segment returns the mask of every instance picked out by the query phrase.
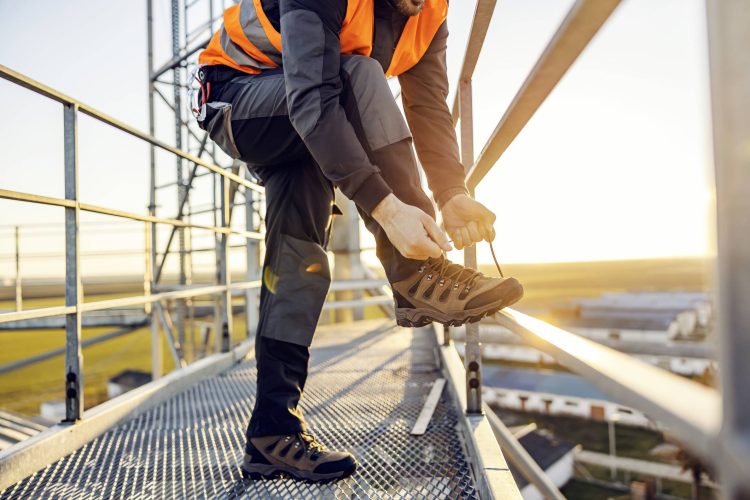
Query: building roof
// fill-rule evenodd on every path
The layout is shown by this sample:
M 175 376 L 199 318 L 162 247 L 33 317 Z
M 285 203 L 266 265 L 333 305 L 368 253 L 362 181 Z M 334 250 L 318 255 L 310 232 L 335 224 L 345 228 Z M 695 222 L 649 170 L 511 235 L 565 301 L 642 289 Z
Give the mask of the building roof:
M 535 460 L 542 470 L 547 470 L 576 447 L 574 444 L 557 438 L 547 430 L 541 431 L 533 431 L 521 437 L 519 441 L 533 459 Z M 520 490 L 529 483 L 524 476 L 510 463 L 509 468 Z
M 130 388 L 138 387 L 151 381 L 151 374 L 136 370 L 127 369 L 114 376 L 109 379 L 109 382 Z

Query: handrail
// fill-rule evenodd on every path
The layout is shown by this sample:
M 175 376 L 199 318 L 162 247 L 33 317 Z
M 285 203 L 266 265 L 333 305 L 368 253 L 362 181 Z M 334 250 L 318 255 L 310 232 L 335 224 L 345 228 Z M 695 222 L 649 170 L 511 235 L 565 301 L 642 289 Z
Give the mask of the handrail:
M 750 379 L 747 357 L 750 353 L 750 321 L 746 301 L 750 288 L 750 246 L 744 230 L 750 220 L 750 165 L 746 141 L 750 128 L 750 55 L 745 49 L 750 42 L 750 10 L 741 2 L 707 0 L 717 187 L 718 237 L 718 302 L 721 353 L 720 360 L 722 393 L 643 363 L 629 356 L 512 310 L 496 315 L 498 321 L 533 346 L 550 355 L 618 400 L 645 411 L 668 428 L 692 452 L 717 466 L 727 498 L 745 498 L 750 492 L 750 401 L 747 389 Z M 618 6 L 621 0 L 577 0 L 528 75 L 466 176 L 466 185 L 472 193 L 533 116 Z M 473 153 L 471 79 L 491 18 L 478 16 L 481 9 L 492 12 L 494 1 L 478 1 L 452 111 L 453 124 L 461 123 L 462 161 Z M 481 361 L 478 332 L 469 326 L 466 331 L 466 377 L 476 388 L 481 389 Z M 473 261 L 474 249 L 464 254 L 468 264 Z M 445 345 L 450 344 L 450 334 L 446 330 Z
M 231 170 L 222 168 L 163 142 L 54 89 L 38 82 L 5 66 L 0 65 L 0 77 L 63 105 L 63 126 L 65 198 L 58 198 L 0 189 L 0 198 L 63 207 L 65 212 L 65 305 L 61 306 L 0 314 L 0 323 L 61 315 L 65 315 L 66 346 L 65 351 L 65 383 L 66 421 L 73 422 L 80 420 L 83 414 L 82 348 L 82 313 L 124 306 L 145 305 L 150 313 L 149 304 L 156 304 L 172 351 L 179 365 L 183 363 L 172 335 L 172 321 L 160 306 L 160 300 L 179 299 L 204 295 L 214 295 L 216 300 L 216 315 L 214 328 L 217 350 L 227 352 L 230 348 L 233 327 L 231 302 L 234 291 L 260 288 L 260 280 L 231 284 L 228 263 L 229 235 L 237 235 L 250 239 L 261 239 L 263 235 L 255 231 L 239 231 L 231 228 L 230 219 L 233 203 L 230 197 L 232 182 L 244 187 L 245 194 L 264 191 L 262 187 L 237 175 Z M 155 215 L 153 200 L 150 206 L 151 214 L 145 215 L 81 202 L 79 198 L 78 177 L 78 115 L 79 111 L 150 144 L 153 148 L 158 147 L 194 164 L 203 167 L 220 176 L 220 225 L 203 225 L 186 222 L 181 219 L 160 218 Z M 84 303 L 80 264 L 80 243 L 79 216 L 81 211 L 90 212 L 144 222 L 146 241 L 146 269 L 143 295 Z M 216 285 L 184 288 L 180 290 L 151 294 L 152 289 L 156 282 L 153 272 L 155 264 L 155 224 L 166 224 L 173 227 L 204 229 L 218 234 L 216 251 L 217 257 Z M 161 342 L 155 317 L 152 313 L 151 325 L 152 355 L 152 371 L 155 378 L 161 375 Z M 249 319 L 251 315 L 250 299 L 246 298 Z M 250 269 L 251 252 L 247 257 Z
M 207 169 L 249 189 L 259 192 L 264 192 L 263 188 L 256 183 L 244 179 L 218 166 L 203 160 L 191 154 L 169 145 L 150 135 L 137 129 L 98 110 L 14 70 L 4 65 L 0 65 L 0 77 L 34 92 L 66 105 L 74 106 L 83 113 L 133 136 L 191 162 Z
M 477 0 L 476 6 L 468 39 L 467 46 L 458 79 L 459 81 L 467 81 L 471 80 L 493 15 L 497 0 Z M 459 119 L 459 92 L 455 92 L 451 111 L 454 127 Z
M 0 189 L 0 198 L 4 199 L 49 205 L 71 208 L 78 208 L 83 211 L 102 214 L 138 221 L 170 225 L 177 227 L 206 230 L 219 234 L 231 234 L 241 236 L 250 239 L 262 239 L 263 235 L 258 232 L 240 230 L 224 227 L 196 224 L 177 219 L 170 219 L 134 213 L 71 200 Z
M 547 97 L 583 51 L 620 3 L 620 0 L 577 0 L 531 71 L 481 152 L 467 176 L 467 184 L 470 189 L 475 187 L 497 161 L 539 108 Z
M 619 401 L 642 410 L 652 418 L 664 424 L 695 451 L 711 449 L 721 426 L 721 400 L 717 391 L 644 362 L 633 357 L 511 309 L 506 309 L 495 316 L 498 323 L 521 337 L 525 343 L 552 356 L 559 362 Z

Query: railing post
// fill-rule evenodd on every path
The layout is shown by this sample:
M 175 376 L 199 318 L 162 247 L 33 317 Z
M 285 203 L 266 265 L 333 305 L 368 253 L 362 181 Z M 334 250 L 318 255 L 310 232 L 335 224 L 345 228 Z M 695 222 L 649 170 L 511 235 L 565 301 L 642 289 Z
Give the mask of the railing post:
M 79 243 L 79 206 L 77 198 L 78 190 L 77 145 L 77 104 L 64 104 L 64 153 L 65 175 L 65 198 L 76 202 L 75 207 L 65 207 L 65 227 L 66 281 L 65 306 L 76 306 L 76 311 L 66 315 L 65 395 L 66 407 L 65 422 L 74 422 L 80 419 L 83 413 L 83 363 L 81 347 L 81 313 L 78 307 L 82 300 L 83 293 L 80 276 Z
M 466 324 L 465 347 L 465 353 L 464 357 L 466 370 L 467 404 L 466 413 L 471 414 L 482 414 L 481 359 L 481 343 L 480 345 L 478 323 Z M 459 83 L 459 105 L 460 127 L 461 159 L 467 173 L 474 164 L 473 131 L 472 92 L 472 85 L 471 80 L 462 79 Z M 464 265 L 471 268 L 477 269 L 476 245 L 464 249 Z M 473 188 L 469 194 L 474 195 Z
M 216 332 L 217 350 L 221 352 L 228 352 L 231 344 L 232 330 L 232 293 L 228 286 L 231 280 L 229 272 L 228 257 L 228 246 L 229 234 L 222 232 L 217 240 L 217 278 L 218 284 L 227 286 L 226 290 L 220 294 L 218 302 L 218 316 L 215 328 Z M 230 211 L 229 180 L 222 174 L 220 186 L 221 190 L 220 207 L 220 221 L 222 229 L 227 229 L 230 225 Z
M 258 317 L 259 313 L 258 308 L 258 289 L 252 288 L 245 291 L 245 299 L 246 335 L 248 339 L 254 337 L 257 327 Z M 260 273 L 260 241 L 254 240 L 246 240 L 246 280 L 251 281 L 259 279 Z M 257 220 L 255 206 L 256 195 L 254 191 L 247 188 L 244 191 L 245 199 L 246 221 L 246 231 L 256 231 L 255 225 Z
M 16 311 L 21 311 L 23 306 L 22 301 L 22 282 L 20 266 L 20 227 L 15 225 L 15 291 Z
M 147 55 L 149 74 L 148 90 L 149 134 L 153 137 L 155 133 L 155 105 L 154 98 L 155 88 L 152 76 L 153 72 L 153 0 L 147 0 Z M 160 378 L 163 372 L 163 352 L 158 321 L 154 305 L 152 304 L 147 310 L 150 325 L 152 380 Z M 146 246 L 147 257 L 146 267 L 149 283 L 149 292 L 155 289 L 158 279 L 154 274 L 156 262 L 157 234 L 157 223 L 146 224 L 147 237 Z M 155 146 L 150 144 L 150 194 L 148 210 L 150 216 L 156 217 L 156 161 Z
M 451 342 L 451 333 L 450 326 L 443 325 L 443 345 L 446 346 L 450 346 Z
M 738 0 L 707 0 L 707 13 L 711 83 L 718 240 L 717 250 L 718 312 L 720 354 L 719 358 L 723 412 L 721 439 L 725 452 L 718 457 L 724 497 L 731 500 L 750 498 L 750 482 L 746 465 L 750 459 L 750 400 L 747 393 L 750 376 L 750 309 L 747 304 L 750 293 L 750 170 L 750 52 L 746 49 L 750 43 L 750 7 L 746 2 Z M 743 460 L 732 460 L 739 455 Z

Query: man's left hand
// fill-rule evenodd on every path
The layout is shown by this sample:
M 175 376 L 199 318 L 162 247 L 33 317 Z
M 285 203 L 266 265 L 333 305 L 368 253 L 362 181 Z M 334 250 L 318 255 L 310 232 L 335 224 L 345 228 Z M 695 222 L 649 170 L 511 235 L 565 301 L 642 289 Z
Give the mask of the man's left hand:
M 493 226 L 496 219 L 495 214 L 481 204 L 465 194 L 460 194 L 451 198 L 446 202 L 441 211 L 445 228 L 456 249 L 468 247 L 483 240 L 490 241 L 494 240 L 495 234 Z

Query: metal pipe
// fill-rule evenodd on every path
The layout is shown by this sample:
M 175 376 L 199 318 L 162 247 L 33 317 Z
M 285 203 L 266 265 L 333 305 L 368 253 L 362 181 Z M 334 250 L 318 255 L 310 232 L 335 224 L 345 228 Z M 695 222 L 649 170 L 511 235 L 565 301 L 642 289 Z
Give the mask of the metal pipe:
M 514 310 L 506 308 L 495 316 L 499 324 L 521 337 L 527 344 L 553 357 L 567 368 L 585 378 L 616 401 L 639 409 L 668 428 L 695 454 L 708 457 L 715 450 L 719 449 L 718 436 L 721 423 L 721 400 L 717 391 L 643 362 L 629 355 L 604 346 L 596 342 L 571 333 Z M 750 469 L 750 460 L 743 463 Z
M 481 348 L 479 336 L 478 323 L 466 324 L 465 365 L 466 373 L 467 406 L 465 411 L 469 414 L 482 414 L 481 357 Z M 473 163 L 474 157 L 473 142 L 474 138 L 473 131 L 472 84 L 470 80 L 462 80 L 459 85 L 461 158 L 464 167 L 467 171 Z M 464 249 L 464 265 L 473 269 L 477 269 L 476 245 Z
M 496 4 L 496 0 L 478 0 L 476 6 L 467 43 L 467 47 L 464 53 L 464 58 L 459 75 L 459 81 L 467 81 L 471 80 L 491 21 L 493 16 Z M 454 126 L 457 124 L 459 116 L 459 92 L 456 91 L 452 107 L 452 115 Z
M 230 280 L 227 249 L 228 239 L 228 235 L 221 235 L 217 240 L 217 281 L 220 286 L 224 286 L 225 291 L 217 297 L 218 303 L 216 336 L 217 348 L 218 352 L 228 352 L 230 348 L 232 335 L 232 296 L 231 291 L 228 287 Z M 220 200 L 221 212 L 220 222 L 222 227 L 228 227 L 230 219 L 230 203 L 229 184 L 225 177 L 220 179 L 221 195 Z
M 491 426 L 497 440 L 504 453 L 530 483 L 535 486 L 542 496 L 548 500 L 566 500 L 557 487 L 520 443 L 516 438 L 489 406 L 485 402 L 485 414 Z
M 18 312 L 0 313 L 0 323 L 73 314 L 77 312 L 89 312 L 129 306 L 138 306 L 162 300 L 193 297 L 218 294 L 228 291 L 239 291 L 251 288 L 257 288 L 261 286 L 261 281 L 231 283 L 227 286 L 212 285 L 208 286 L 188 287 L 184 289 L 153 294 L 147 296 L 139 296 L 80 303 L 76 306 L 59 306 L 31 309 Z
M 619 4 L 621 0 L 577 0 L 531 71 L 502 118 L 467 176 L 467 185 L 471 188 L 475 187 L 497 161 L 539 108 L 543 102 L 566 73 Z
M 15 234 L 15 295 L 16 311 L 20 311 L 23 309 L 22 296 L 22 285 L 20 263 L 20 226 L 15 226 L 14 236 Z
M 0 65 L 0 77 L 34 92 L 64 104 L 76 104 L 79 111 L 93 118 L 162 149 L 228 178 L 232 181 L 259 192 L 264 192 L 263 188 L 255 183 L 246 180 L 216 165 L 207 162 L 195 156 L 165 143 L 157 139 L 152 135 L 144 133 L 98 110 L 30 78 L 3 65 Z
M 65 296 L 66 307 L 75 307 L 76 311 L 66 314 L 65 396 L 66 422 L 74 422 L 80 419 L 83 413 L 83 361 L 81 349 L 81 316 L 80 306 L 84 300 L 80 274 L 79 245 L 79 206 L 65 208 L 66 287 Z M 77 136 L 77 104 L 65 104 L 63 109 L 64 131 L 65 199 L 77 203 L 78 193 Z
M 257 328 L 257 324 L 259 316 L 258 305 L 258 294 L 257 290 L 248 289 L 245 294 L 245 311 L 246 333 L 247 338 L 253 338 Z M 245 246 L 246 250 L 246 281 L 256 280 L 260 278 L 260 246 L 258 242 L 254 241 L 248 241 Z M 255 230 L 256 218 L 256 213 L 253 201 L 255 195 L 253 191 L 245 190 L 245 208 L 246 230 L 251 231 Z
M 160 378 L 163 372 L 163 354 L 157 319 L 154 311 L 149 303 L 148 309 L 150 328 L 151 354 L 151 363 L 152 381 Z M 151 222 L 149 227 L 147 222 L 146 277 L 149 284 L 149 289 L 146 295 L 150 295 L 156 284 L 153 273 L 154 265 L 156 261 L 157 235 L 157 226 L 155 222 Z M 151 217 L 156 217 L 156 197 L 157 193 L 156 176 L 156 153 L 155 146 L 151 145 L 149 149 L 150 161 L 150 173 L 149 177 L 150 189 L 148 212 Z M 154 61 L 153 50 L 154 43 L 153 36 L 153 0 L 147 0 L 147 58 L 149 75 L 152 73 Z M 154 94 L 156 89 L 153 80 L 149 76 L 148 89 L 149 136 L 155 136 L 155 103 Z
M 719 469 L 725 497 L 734 500 L 750 498 L 750 398 L 747 393 L 750 382 L 750 309 L 747 304 L 750 293 L 750 181 L 750 40 L 750 7 L 745 0 L 707 0 L 707 9 L 716 195 L 717 235 L 717 310 L 720 358 L 720 385 L 723 397 L 723 412 L 721 436 L 725 452 L 718 457 L 720 465 Z
M 133 213 L 70 200 L 61 199 L 13 191 L 0 189 L 0 198 L 71 208 L 78 208 L 82 211 L 85 211 L 145 222 L 151 222 L 189 228 L 201 229 L 220 234 L 233 234 L 245 237 L 251 239 L 262 239 L 263 235 L 260 233 L 206 225 L 190 223 L 183 221 Z

